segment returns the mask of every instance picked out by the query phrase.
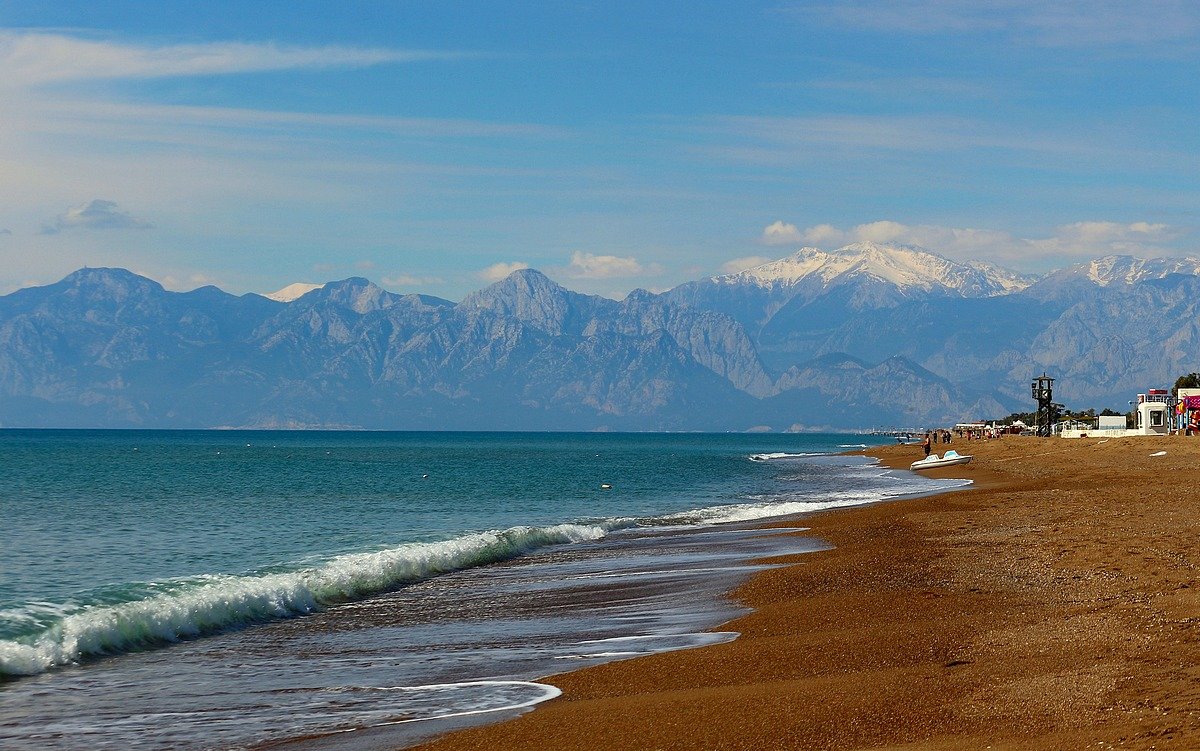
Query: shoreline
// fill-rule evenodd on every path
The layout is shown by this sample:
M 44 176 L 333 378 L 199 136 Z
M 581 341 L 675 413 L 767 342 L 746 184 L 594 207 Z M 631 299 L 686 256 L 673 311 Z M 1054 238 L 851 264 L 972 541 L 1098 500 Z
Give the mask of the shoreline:
M 1062 748 L 1098 744 L 1184 749 L 1200 744 L 1200 719 L 1192 709 L 1200 693 L 1200 556 L 1193 549 L 1200 516 L 1181 483 L 1200 458 L 1200 443 L 1177 437 L 1070 441 L 1007 437 L 1001 440 L 950 444 L 977 459 L 968 465 L 936 470 L 929 476 L 972 479 L 974 485 L 953 492 L 821 512 L 804 517 L 802 534 L 829 542 L 833 549 L 767 561 L 791 564 L 756 574 L 731 595 L 753 611 L 720 627 L 741 633 L 729 643 L 620 661 L 546 678 L 564 694 L 513 720 L 452 733 L 418 747 L 423 749 L 510 748 L 868 748 L 912 745 L 924 748 Z M 863 451 L 891 467 L 904 468 L 920 454 L 911 446 L 887 446 Z

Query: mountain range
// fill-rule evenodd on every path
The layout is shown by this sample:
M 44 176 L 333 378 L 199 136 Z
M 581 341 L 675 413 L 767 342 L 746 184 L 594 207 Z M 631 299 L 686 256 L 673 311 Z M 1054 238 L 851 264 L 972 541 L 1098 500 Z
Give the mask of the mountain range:
M 154 281 L 120 269 L 84 268 L 53 284 L 0 296 L 0 426 L 53 427 L 674 430 L 783 430 L 934 425 L 1029 410 L 1029 379 L 1046 371 L 1057 378 L 1056 398 L 1069 406 L 1124 409 L 1134 394 L 1200 368 L 1200 259 L 1106 257 L 1034 278 L 982 263 L 958 263 L 921 248 L 858 243 L 831 252 L 805 247 L 789 256 L 739 273 L 692 281 L 660 294 L 637 289 L 621 301 L 569 291 L 536 270 L 524 269 L 457 302 L 424 295 L 391 293 L 362 278 L 283 288 L 278 293 L 233 295 L 211 286 L 171 293 Z

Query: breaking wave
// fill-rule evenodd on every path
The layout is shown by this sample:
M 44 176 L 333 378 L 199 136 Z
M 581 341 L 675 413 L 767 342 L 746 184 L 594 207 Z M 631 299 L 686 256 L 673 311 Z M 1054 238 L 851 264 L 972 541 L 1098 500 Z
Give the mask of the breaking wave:
M 739 503 L 717 505 L 658 516 L 612 517 L 540 527 L 525 526 L 470 534 L 439 542 L 409 543 L 377 551 L 345 554 L 306 567 L 237 575 L 219 574 L 126 586 L 123 595 L 108 594 L 88 604 L 29 603 L 19 610 L 0 613 L 10 624 L 24 621 L 23 635 L 0 639 L 0 676 L 33 675 L 94 656 L 111 655 L 157 647 L 242 626 L 311 613 L 336 604 L 356 600 L 447 573 L 514 558 L 551 545 L 599 540 L 616 529 L 746 522 L 879 501 L 901 495 L 958 488 L 970 481 L 922 480 L 919 486 L 895 480 L 882 487 L 856 489 L 810 485 L 802 476 L 780 478 L 798 484 L 785 493 L 743 497 Z M 779 453 L 750 455 L 753 462 L 828 456 L 822 453 Z M 887 474 L 877 466 L 868 465 L 856 470 L 865 474 Z
M 563 524 L 546 527 L 522 527 L 472 534 L 441 542 L 408 544 L 380 551 L 342 555 L 316 566 L 291 572 L 250 575 L 209 575 L 171 583 L 159 594 L 119 603 L 88 606 L 60 617 L 32 637 L 0 641 L 0 675 L 32 675 L 91 656 L 117 654 L 175 642 L 237 626 L 310 613 L 332 604 L 354 600 L 444 573 L 508 559 L 548 545 L 600 539 L 616 525 Z

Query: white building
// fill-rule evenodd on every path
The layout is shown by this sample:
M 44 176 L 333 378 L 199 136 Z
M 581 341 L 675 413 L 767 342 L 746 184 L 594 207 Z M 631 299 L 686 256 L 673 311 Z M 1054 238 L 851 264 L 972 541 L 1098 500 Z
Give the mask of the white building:
M 1165 435 L 1169 433 L 1171 423 L 1170 414 L 1171 407 L 1165 400 L 1151 400 L 1156 394 L 1139 395 L 1139 402 L 1137 406 L 1135 427 L 1130 435 Z
M 1065 438 L 1104 437 L 1108 438 L 1153 435 L 1168 435 L 1171 429 L 1171 398 L 1168 390 L 1152 389 L 1144 394 L 1138 394 L 1135 412 L 1135 428 L 1125 428 L 1125 418 L 1121 416 L 1099 418 L 1099 425 L 1095 428 L 1082 428 L 1064 429 L 1059 436 Z

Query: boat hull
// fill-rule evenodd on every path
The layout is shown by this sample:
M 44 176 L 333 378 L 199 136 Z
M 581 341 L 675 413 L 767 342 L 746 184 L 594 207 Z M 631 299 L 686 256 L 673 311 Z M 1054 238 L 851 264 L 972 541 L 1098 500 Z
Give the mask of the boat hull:
M 921 470 L 932 469 L 969 463 L 973 457 L 968 455 L 959 455 L 948 458 L 939 458 L 935 456 L 914 462 L 910 466 L 910 470 Z

